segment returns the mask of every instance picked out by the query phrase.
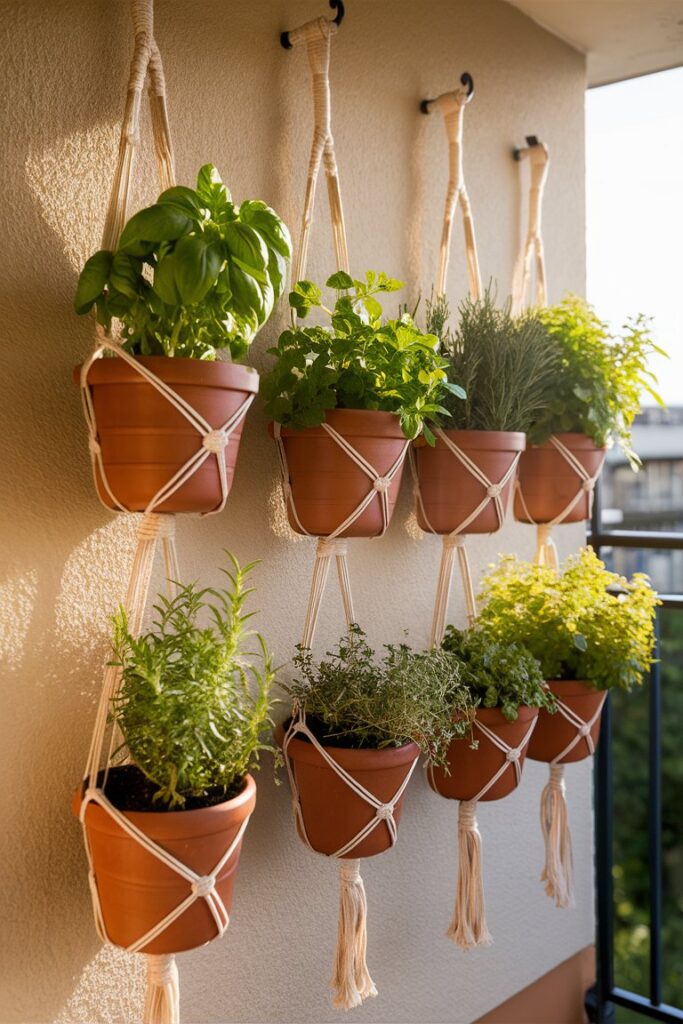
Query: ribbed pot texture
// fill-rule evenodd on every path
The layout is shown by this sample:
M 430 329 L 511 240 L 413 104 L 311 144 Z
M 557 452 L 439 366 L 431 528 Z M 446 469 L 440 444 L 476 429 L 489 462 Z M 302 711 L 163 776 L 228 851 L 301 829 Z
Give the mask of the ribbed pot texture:
M 201 447 L 201 436 L 175 407 L 125 361 L 119 358 L 101 358 L 92 365 L 88 377 L 93 399 L 103 463 L 109 486 L 121 505 L 129 511 L 143 511 L 155 495 Z M 189 403 L 214 429 L 220 428 L 239 407 L 247 396 L 258 391 L 259 381 L 257 372 L 249 367 L 222 362 L 154 356 L 137 359 Z M 220 505 L 222 496 L 216 455 L 211 453 L 190 479 L 154 510 L 167 513 L 203 513 L 212 511 Z M 243 421 L 236 426 L 221 457 L 225 459 L 228 483 L 232 485 L 243 425 Z M 116 507 L 109 496 L 97 469 L 97 486 L 100 497 L 109 508 Z M 80 370 L 77 366 L 73 376 L 78 383 Z
M 418 523 L 421 529 L 443 535 L 456 530 L 486 497 L 487 489 L 448 448 L 438 436 L 433 448 L 421 437 L 414 442 L 420 491 L 424 513 L 418 501 L 416 510 Z M 445 430 L 445 434 L 483 473 L 494 484 L 498 483 L 509 469 L 519 451 L 523 451 L 527 440 L 524 433 L 469 430 L 465 431 Z M 501 528 L 494 502 L 490 500 L 482 511 L 464 530 L 465 534 L 492 533 Z M 503 507 L 507 510 L 515 475 L 501 491 Z
M 469 735 L 452 741 L 449 747 L 448 758 L 449 774 L 441 767 L 430 768 L 427 775 L 432 790 L 447 798 L 465 801 L 473 800 L 506 761 L 506 754 L 481 732 L 474 727 L 472 737 L 479 742 L 477 748 L 472 749 Z M 523 739 L 538 712 L 537 708 L 520 705 L 517 721 L 509 722 L 498 708 L 478 708 L 475 715 L 479 720 L 511 747 L 516 748 Z M 485 802 L 504 798 L 518 786 L 514 765 L 510 764 L 497 780 L 480 799 Z M 519 764 L 522 769 L 528 746 L 520 752 Z
M 85 818 L 99 897 L 107 934 L 112 943 L 124 948 L 136 941 L 174 909 L 190 894 L 190 884 L 157 859 L 126 833 L 106 811 L 97 804 L 89 803 Z M 253 812 L 256 800 L 256 784 L 248 774 L 243 790 L 233 799 L 203 809 L 168 812 L 125 812 L 125 816 L 151 839 L 201 876 L 211 873 L 229 847 L 245 818 Z M 201 896 L 174 922 L 141 951 L 150 954 L 174 953 L 199 947 L 217 937 L 217 927 L 205 899 Z M 230 914 L 242 842 L 223 868 L 216 882 L 216 890 Z M 74 795 L 72 809 L 78 814 L 81 801 L 81 790 Z
M 567 746 L 576 735 L 576 728 L 558 711 L 553 715 L 542 709 L 529 746 L 528 755 L 530 759 L 547 763 L 553 761 Z M 565 680 L 560 681 L 550 680 L 547 685 L 557 697 L 586 722 L 590 720 L 597 709 L 603 696 L 603 691 L 596 690 L 583 681 Z M 591 755 L 587 740 L 583 737 L 559 763 L 569 763 L 582 760 Z M 590 731 L 593 743 L 597 749 L 600 729 L 600 716 Z
M 306 832 L 311 846 L 319 853 L 330 855 L 343 847 L 375 817 L 375 808 L 360 797 L 330 768 L 316 748 L 308 741 L 295 737 L 288 746 L 288 755 L 292 760 Z M 374 749 L 347 749 L 325 745 L 326 749 L 336 762 L 381 802 L 389 802 L 400 787 L 420 751 L 415 743 L 409 743 L 398 748 Z M 344 857 L 348 859 L 372 857 L 383 852 L 392 846 L 389 829 L 384 821 L 380 821 L 374 830 Z M 401 814 L 403 795 L 394 807 L 394 819 L 398 825 Z M 275 734 L 278 744 L 282 746 L 285 728 L 279 725 Z
M 529 445 L 521 455 L 518 472 L 519 487 L 527 507 L 529 516 L 524 510 L 519 493 L 515 495 L 514 508 L 515 517 L 519 522 L 542 524 L 551 522 L 563 511 L 581 489 L 582 482 L 575 471 L 560 452 L 549 441 L 540 446 Z M 592 477 L 600 470 L 605 458 L 606 448 L 598 448 L 588 436 L 578 433 L 562 433 L 555 435 L 574 455 Z M 563 523 L 583 522 L 590 517 L 590 495 L 584 491 L 571 512 L 563 519 Z
M 373 487 L 373 482 L 328 434 L 323 427 L 319 426 L 298 431 L 283 427 L 281 433 L 286 453 L 292 497 L 299 520 L 307 533 L 316 536 L 329 536 L 355 509 Z M 335 409 L 326 412 L 326 423 L 343 437 L 381 476 L 385 476 L 401 453 L 405 441 L 397 414 L 379 411 Z M 382 497 L 378 492 L 363 513 L 341 536 L 373 538 L 383 532 Z M 403 465 L 394 477 L 388 492 L 389 520 L 393 513 L 399 490 L 403 469 Z M 302 532 L 290 508 L 288 508 L 289 523 L 295 532 Z

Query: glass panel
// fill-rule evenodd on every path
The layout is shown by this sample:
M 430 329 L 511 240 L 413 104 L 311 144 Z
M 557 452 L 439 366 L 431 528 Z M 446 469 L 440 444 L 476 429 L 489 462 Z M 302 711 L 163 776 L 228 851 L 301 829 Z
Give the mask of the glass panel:
M 675 609 L 661 611 L 662 740 L 662 797 L 663 927 L 662 943 L 663 955 L 663 1000 L 674 1006 L 683 1007 L 683 746 L 680 739 L 683 726 L 683 611 Z

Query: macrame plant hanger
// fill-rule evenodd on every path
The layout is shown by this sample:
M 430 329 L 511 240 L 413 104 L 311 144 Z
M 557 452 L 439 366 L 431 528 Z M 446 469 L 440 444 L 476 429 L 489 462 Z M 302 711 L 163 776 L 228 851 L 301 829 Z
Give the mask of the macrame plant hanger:
M 158 541 L 161 540 L 169 596 L 173 596 L 180 576 L 175 543 L 175 516 L 156 512 L 161 503 L 185 483 L 207 458 L 216 457 L 223 499 L 213 513 L 223 508 L 229 492 L 223 453 L 233 430 L 245 415 L 254 395 L 248 396 L 237 412 L 216 430 L 177 393 L 124 350 L 119 339 L 97 327 L 97 344 L 81 370 L 81 390 L 95 484 L 99 479 L 118 511 L 129 511 L 117 499 L 106 477 L 87 372 L 107 352 L 125 360 L 183 416 L 198 433 L 198 450 L 151 499 L 142 517 L 124 605 L 132 635 L 141 631 Z M 229 922 L 228 913 L 213 883 L 238 849 L 248 818 L 209 875 L 201 876 L 143 833 L 107 799 L 105 791 L 109 771 L 122 738 L 110 721 L 110 708 L 121 682 L 120 668 L 110 665 L 106 668 L 84 775 L 79 813 L 89 865 L 89 881 L 96 925 L 101 940 L 109 942 L 86 825 L 87 811 L 92 804 L 102 809 L 122 831 L 138 842 L 148 854 L 187 882 L 187 897 L 161 920 L 127 947 L 129 952 L 142 952 L 199 899 L 204 899 L 213 918 L 217 936 L 224 934 Z M 153 0 L 131 0 L 135 42 L 113 186 L 103 234 L 102 249 L 115 250 L 122 229 L 127 220 L 134 165 L 140 140 L 139 125 L 143 90 L 148 87 L 154 147 L 162 191 L 175 185 L 174 160 L 167 112 L 165 83 L 161 58 L 153 30 Z M 146 954 L 148 972 L 143 1024 L 179 1024 L 178 973 L 174 954 Z
M 417 760 L 402 785 L 389 803 L 379 801 L 333 758 L 318 741 L 306 724 L 305 716 L 299 708 L 293 708 L 292 721 L 284 739 L 283 749 L 293 800 L 294 815 L 302 840 L 312 849 L 306 833 L 298 793 L 295 770 L 287 749 L 297 734 L 304 735 L 315 748 L 325 763 L 364 802 L 376 812 L 367 826 L 331 855 L 339 860 L 340 891 L 337 939 L 331 988 L 335 1007 L 349 1010 L 377 993 L 367 966 L 366 896 L 358 858 L 348 857 L 355 847 L 377 827 L 388 827 L 392 845 L 397 835 L 393 812 L 407 785 Z M 326 178 L 337 268 L 349 272 L 349 262 L 341 196 L 331 125 L 331 103 L 329 77 L 330 43 L 344 16 L 342 0 L 330 0 L 330 6 L 338 11 L 333 21 L 321 16 L 281 35 L 281 43 L 286 49 L 305 44 L 311 71 L 314 113 L 314 130 L 308 170 L 301 228 L 295 263 L 295 282 L 305 276 L 318 173 L 322 162 Z M 400 470 L 409 448 L 406 441 L 399 457 L 383 476 L 340 434 L 324 422 L 321 427 L 369 479 L 368 493 L 352 513 L 327 536 L 318 537 L 315 562 L 301 642 L 306 649 L 312 646 L 331 562 L 335 560 L 347 626 L 355 622 L 347 557 L 347 541 L 341 536 L 362 514 L 373 500 L 380 499 L 384 533 L 389 523 L 388 491 L 394 477 Z M 277 422 L 273 427 L 278 449 L 285 504 L 302 534 L 308 535 L 298 517 L 290 485 L 285 448 Z
M 420 106 L 422 113 L 429 114 L 434 108 L 442 112 L 448 144 L 448 181 L 440 245 L 436 291 L 438 296 L 445 296 L 454 220 L 457 207 L 461 209 L 470 297 L 474 300 L 481 298 L 482 290 L 473 218 L 464 176 L 463 161 L 463 139 L 464 113 L 474 94 L 474 83 L 471 75 L 465 71 L 461 76 L 459 88 L 432 99 L 423 100 Z M 469 524 L 477 518 L 490 501 L 494 502 L 501 526 L 505 513 L 500 495 L 507 480 L 491 482 L 462 450 L 449 439 L 443 430 L 438 429 L 434 432 L 450 451 L 486 489 L 486 496 L 480 504 L 456 529 L 442 537 L 442 549 L 431 631 L 431 646 L 438 646 L 443 637 L 455 564 L 456 552 L 464 591 L 468 623 L 472 624 L 476 616 L 476 604 L 464 532 Z M 414 454 L 411 450 L 410 460 L 416 500 L 421 508 L 425 522 L 430 525 L 422 503 Z M 517 467 L 515 462 L 510 475 Z

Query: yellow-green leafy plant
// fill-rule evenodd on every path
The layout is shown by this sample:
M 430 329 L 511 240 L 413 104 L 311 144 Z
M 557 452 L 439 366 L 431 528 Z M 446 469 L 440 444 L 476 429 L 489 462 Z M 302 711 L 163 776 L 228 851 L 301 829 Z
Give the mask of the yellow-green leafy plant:
M 502 644 L 520 643 L 538 659 L 545 679 L 580 679 L 599 690 L 616 687 L 626 691 L 641 683 L 653 660 L 655 608 L 659 602 L 645 575 L 637 572 L 631 580 L 609 571 L 589 547 L 567 560 L 562 571 L 506 556 L 483 578 L 480 596 L 481 603 L 477 627 Z
M 180 588 L 174 598 L 159 597 L 152 629 L 138 637 L 131 635 L 124 609 L 115 616 L 114 662 L 122 671 L 122 684 L 112 703 L 112 715 L 121 732 L 130 758 L 156 789 L 152 798 L 171 808 L 182 808 L 188 798 L 208 800 L 225 799 L 241 789 L 245 774 L 255 764 L 262 749 L 271 749 L 263 738 L 270 721 L 270 689 L 274 679 L 273 660 L 261 635 L 245 627 L 252 614 L 243 609 L 252 590 L 245 583 L 256 562 L 242 567 L 230 554 L 231 569 L 224 570 L 228 583 L 224 587 L 198 589 L 194 582 Z

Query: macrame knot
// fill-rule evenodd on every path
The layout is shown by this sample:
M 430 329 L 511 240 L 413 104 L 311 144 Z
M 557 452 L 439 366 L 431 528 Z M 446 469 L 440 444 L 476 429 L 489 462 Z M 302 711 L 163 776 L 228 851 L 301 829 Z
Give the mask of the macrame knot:
M 161 988 L 174 983 L 177 977 L 177 970 L 173 956 L 164 954 L 147 954 L 148 978 L 150 983 Z
M 551 764 L 550 769 L 549 786 L 553 789 L 558 791 L 564 793 L 566 789 L 564 775 L 564 765 L 558 764 Z
M 393 805 L 389 804 L 380 804 L 376 809 L 376 817 L 381 820 L 390 820 L 393 816 Z
M 458 827 L 459 831 L 473 831 L 477 829 L 476 812 L 476 801 L 464 801 L 460 803 L 459 810 Z
M 500 484 L 494 484 L 487 487 L 487 496 L 490 498 L 495 498 L 499 496 L 501 492 L 502 488 Z
M 373 489 L 378 492 L 382 493 L 386 493 L 389 489 L 391 485 L 391 480 L 387 477 L 377 477 L 373 482 Z
M 582 482 L 582 490 L 585 492 L 591 492 L 594 488 L 595 482 L 593 479 L 589 479 Z
M 152 513 L 147 513 L 143 517 L 138 530 L 138 537 L 140 540 L 169 539 L 175 537 L 175 520 L 173 515 Z
M 316 550 L 316 557 L 321 558 L 326 558 L 334 556 L 341 556 L 346 554 L 348 550 L 347 541 L 336 538 L 319 538 Z
M 521 754 L 521 750 L 517 748 L 513 748 L 508 750 L 506 754 L 506 760 L 510 762 L 515 762 L 519 761 Z
M 94 456 L 101 454 L 101 447 L 98 440 L 94 437 L 90 437 L 88 443 L 90 453 Z
M 214 454 L 219 454 L 225 449 L 229 442 L 229 436 L 219 430 L 213 430 L 203 436 L 202 445 L 205 449 Z
M 214 891 L 215 887 L 215 877 L 208 875 L 210 876 L 203 876 L 192 882 L 191 887 L 192 893 L 198 897 L 206 897 Z
M 340 882 L 345 885 L 355 883 L 360 880 L 360 861 L 357 859 L 342 859 L 340 862 Z
M 583 723 L 578 730 L 580 736 L 583 738 L 587 737 L 590 733 L 591 729 L 589 724 Z

